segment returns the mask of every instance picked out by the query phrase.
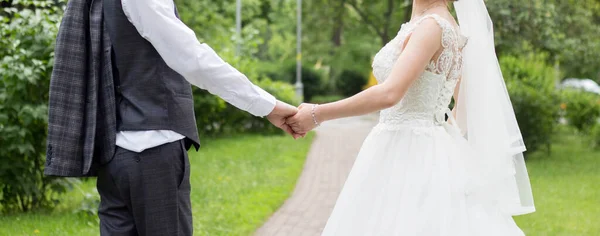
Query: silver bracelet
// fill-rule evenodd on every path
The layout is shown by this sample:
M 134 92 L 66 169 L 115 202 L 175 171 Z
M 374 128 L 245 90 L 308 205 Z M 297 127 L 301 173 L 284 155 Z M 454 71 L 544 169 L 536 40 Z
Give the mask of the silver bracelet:
M 311 113 L 314 123 L 317 127 L 320 125 L 316 118 L 315 111 L 318 105 L 319 104 L 313 104 L 312 110 Z

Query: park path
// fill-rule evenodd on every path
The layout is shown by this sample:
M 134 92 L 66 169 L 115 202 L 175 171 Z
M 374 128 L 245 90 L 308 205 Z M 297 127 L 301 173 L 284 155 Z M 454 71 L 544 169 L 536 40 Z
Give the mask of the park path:
M 377 122 L 377 115 L 368 115 L 366 116 L 342 119 L 325 123 L 316 130 L 316 136 L 310 150 L 302 173 L 291 196 L 277 212 L 256 232 L 256 236 L 318 236 L 323 229 L 352 166 L 359 150 L 368 133 Z

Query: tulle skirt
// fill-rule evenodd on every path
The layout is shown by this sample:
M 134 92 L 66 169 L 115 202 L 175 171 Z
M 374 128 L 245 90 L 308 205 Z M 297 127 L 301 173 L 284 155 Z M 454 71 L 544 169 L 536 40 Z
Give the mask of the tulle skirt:
M 468 177 L 468 144 L 449 131 L 448 125 L 427 127 L 406 127 L 378 124 L 365 140 L 322 235 L 329 236 L 450 236 L 502 236 L 525 235 L 514 222 L 511 215 L 503 212 L 493 204 L 470 196 L 467 186 Z

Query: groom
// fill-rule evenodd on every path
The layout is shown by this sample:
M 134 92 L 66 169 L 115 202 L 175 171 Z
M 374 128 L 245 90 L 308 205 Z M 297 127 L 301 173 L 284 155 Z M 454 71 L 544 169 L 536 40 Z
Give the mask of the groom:
M 48 143 L 45 174 L 56 176 L 97 176 L 97 188 L 101 198 L 99 213 L 101 235 L 192 235 L 192 214 L 190 200 L 189 163 L 187 151 L 193 145 L 197 150 L 200 144 L 197 131 L 190 83 L 222 98 L 231 104 L 256 116 L 264 116 L 276 126 L 297 137 L 284 120 L 297 112 L 296 108 L 277 100 L 271 95 L 253 84 L 242 74 L 221 59 L 208 45 L 199 43 L 193 31 L 180 21 L 173 0 L 69 0 L 57 39 L 54 68 L 50 88 Z

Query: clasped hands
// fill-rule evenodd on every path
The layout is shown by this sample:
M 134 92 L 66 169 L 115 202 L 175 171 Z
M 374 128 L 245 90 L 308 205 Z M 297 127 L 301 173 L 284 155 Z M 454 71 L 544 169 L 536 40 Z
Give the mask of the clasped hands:
M 295 139 L 303 137 L 310 131 L 316 127 L 315 121 L 313 119 L 313 104 L 303 103 L 297 108 L 281 101 L 277 101 L 276 105 L 273 111 L 266 118 L 275 126 L 283 130 L 290 135 Z

